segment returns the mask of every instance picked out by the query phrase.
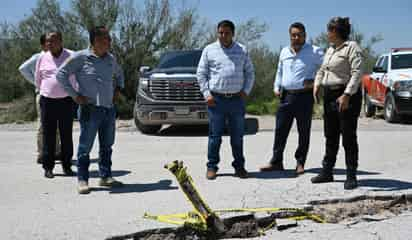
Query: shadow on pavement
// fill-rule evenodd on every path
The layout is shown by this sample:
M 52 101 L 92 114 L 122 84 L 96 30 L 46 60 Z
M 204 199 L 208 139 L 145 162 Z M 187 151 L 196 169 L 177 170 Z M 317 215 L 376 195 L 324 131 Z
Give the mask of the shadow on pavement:
M 131 171 L 123 170 L 112 170 L 112 176 L 114 177 L 118 177 L 127 175 L 131 173 Z M 90 171 L 89 172 L 89 177 L 92 178 L 99 178 L 100 176 L 99 177 L 99 172 L 96 170 L 92 170 Z
M 124 183 L 123 187 L 117 188 L 105 188 L 101 187 L 97 188 L 91 188 L 91 191 L 106 191 L 112 194 L 131 193 L 139 193 L 152 191 L 165 190 L 175 190 L 179 188 L 175 186 L 171 186 L 172 182 L 172 180 L 161 180 L 155 183 L 140 183 L 132 184 Z
M 157 136 L 190 136 L 194 137 L 203 136 L 208 136 L 208 125 L 172 125 L 170 126 L 159 131 L 159 133 L 155 135 Z M 259 123 L 257 118 L 246 118 L 245 121 L 245 130 L 244 134 L 247 135 L 255 135 L 259 130 Z M 226 127 L 224 135 L 227 136 L 229 135 L 229 131 Z
M 377 172 L 373 172 L 369 171 L 358 170 L 357 173 L 357 175 L 378 175 L 382 173 Z M 333 170 L 333 174 L 336 175 L 346 175 L 346 169 L 342 169 L 336 168 Z M 322 168 L 312 168 L 310 169 L 305 169 L 305 172 L 308 173 L 316 173 L 316 174 L 320 173 L 321 169 Z
M 267 179 L 286 178 L 295 178 L 296 176 L 295 171 L 293 170 L 284 170 L 286 171 L 282 171 L 262 172 L 249 172 L 249 177 L 247 178 L 263 179 Z M 217 173 L 216 177 L 233 177 L 237 178 L 234 175 L 234 173 Z
M 383 191 L 396 191 L 412 189 L 412 183 L 410 182 L 403 181 L 394 179 L 359 179 L 358 182 L 359 186 L 364 187 L 368 187 L 373 188 L 372 191 L 378 191 L 376 192 Z M 344 182 L 342 181 L 336 181 L 339 182 Z

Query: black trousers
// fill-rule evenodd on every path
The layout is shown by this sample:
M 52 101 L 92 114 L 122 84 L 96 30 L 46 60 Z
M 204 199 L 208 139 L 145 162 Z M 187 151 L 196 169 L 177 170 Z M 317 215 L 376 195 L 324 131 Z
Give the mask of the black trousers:
M 358 157 L 359 149 L 357 139 L 357 126 L 361 108 L 362 97 L 360 88 L 357 93 L 351 96 L 349 102 L 349 108 L 343 112 L 339 112 L 339 105 L 336 100 L 344 93 L 344 88 L 336 90 L 331 90 L 327 88 L 324 88 L 324 133 L 326 140 L 326 152 L 323 161 L 323 168 L 328 171 L 331 171 L 335 165 L 340 141 L 340 136 L 342 136 L 342 141 L 345 152 L 345 161 L 347 170 L 357 171 L 358 163 Z
M 61 142 L 62 168 L 70 168 L 73 154 L 73 141 L 72 137 L 73 121 L 73 109 L 74 101 L 69 97 L 54 99 L 41 96 L 40 100 L 41 114 L 41 119 L 43 131 L 43 168 L 46 170 L 53 170 L 55 162 L 54 156 L 56 145 L 56 136 L 57 126 L 59 129 Z
M 299 135 L 298 146 L 295 153 L 295 158 L 298 164 L 304 165 L 306 160 L 310 142 L 310 135 L 312 118 L 313 104 L 313 96 L 311 91 L 307 92 L 299 93 L 294 94 L 286 92 L 282 98 L 281 96 L 279 107 L 276 116 L 276 123 L 273 148 L 273 155 L 271 161 L 271 165 L 283 163 L 283 154 L 287 141 L 288 136 L 294 119 L 296 119 L 298 133 Z

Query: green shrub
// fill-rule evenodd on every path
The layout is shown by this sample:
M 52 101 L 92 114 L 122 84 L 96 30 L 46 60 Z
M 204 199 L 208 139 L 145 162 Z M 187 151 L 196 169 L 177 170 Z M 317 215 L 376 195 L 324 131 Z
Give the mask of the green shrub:
M 119 118 L 122 119 L 129 119 L 133 118 L 134 99 L 130 99 L 128 100 L 125 96 L 121 94 L 116 104 L 117 112 Z
M 0 119 L 0 123 L 20 123 L 28 121 L 33 121 L 36 119 L 37 115 L 35 103 L 35 97 L 32 95 L 25 95 L 25 96 L 16 100 L 8 107 L 1 112 Z

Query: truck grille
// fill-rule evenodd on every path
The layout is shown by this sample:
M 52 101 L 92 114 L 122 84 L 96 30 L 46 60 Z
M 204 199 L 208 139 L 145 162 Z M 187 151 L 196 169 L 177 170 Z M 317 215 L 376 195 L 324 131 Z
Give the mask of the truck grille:
M 174 101 L 204 101 L 203 96 L 200 91 L 200 88 L 196 79 L 159 79 L 151 79 L 149 85 L 149 89 L 152 96 L 155 100 Z

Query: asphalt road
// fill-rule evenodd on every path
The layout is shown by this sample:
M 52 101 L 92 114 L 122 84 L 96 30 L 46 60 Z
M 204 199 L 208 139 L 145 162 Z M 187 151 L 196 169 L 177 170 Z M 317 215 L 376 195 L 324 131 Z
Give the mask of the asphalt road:
M 125 187 L 111 190 L 97 187 L 97 142 L 93 148 L 90 185 L 93 189 L 90 195 L 79 195 L 76 190 L 76 178 L 62 176 L 61 166 L 57 164 L 54 172 L 58 175 L 52 180 L 44 178 L 41 166 L 35 163 L 35 124 L 0 126 L 1 155 L 0 166 L 1 183 L 0 188 L 0 239 L 103 239 L 110 236 L 125 234 L 147 229 L 171 226 L 142 218 L 144 213 L 159 214 L 179 213 L 191 210 L 191 206 L 186 200 L 172 175 L 162 167 L 165 163 L 175 160 L 182 160 L 188 168 L 200 193 L 213 209 L 245 207 L 302 207 L 312 200 L 353 197 L 364 194 L 373 195 L 394 195 L 412 192 L 412 124 L 387 124 L 382 120 L 360 119 L 358 135 L 360 148 L 359 188 L 352 191 L 343 191 L 344 171 L 344 153 L 341 147 L 335 173 L 335 182 L 317 185 L 310 184 L 310 180 L 319 170 L 324 150 L 322 122 L 316 119 L 313 123 L 310 151 L 306 166 L 307 172 L 296 179 L 291 172 L 261 174 L 258 170 L 270 157 L 273 140 L 274 117 L 249 117 L 245 146 L 246 166 L 252 176 L 248 179 L 233 178 L 232 160 L 228 136 L 224 137 L 221 152 L 220 174 L 214 182 L 205 179 L 207 143 L 207 127 L 171 127 L 163 129 L 159 135 L 153 136 L 143 135 L 136 130 L 131 121 L 119 122 L 113 156 L 113 175 L 125 183 Z M 260 239 L 412 239 L 412 212 L 407 212 L 398 216 L 376 222 L 361 221 L 355 224 L 320 224 L 309 221 L 300 221 L 298 227 L 280 232 L 273 229 Z M 296 166 L 293 156 L 297 143 L 297 134 L 295 128 L 290 134 L 285 153 L 285 167 L 292 170 Z M 74 142 L 77 147 L 79 131 L 75 127 Z

